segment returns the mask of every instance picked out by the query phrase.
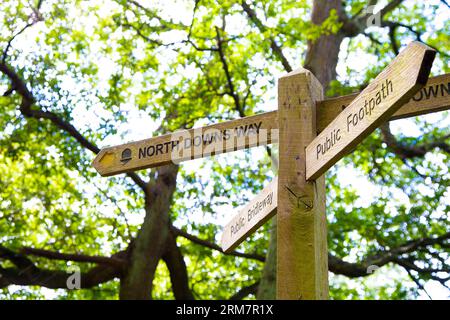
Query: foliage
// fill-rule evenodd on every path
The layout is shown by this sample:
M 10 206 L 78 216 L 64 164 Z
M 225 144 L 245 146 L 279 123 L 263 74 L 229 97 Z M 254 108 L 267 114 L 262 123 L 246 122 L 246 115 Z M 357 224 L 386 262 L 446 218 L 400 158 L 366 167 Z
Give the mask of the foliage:
M 239 1 L 166 1 L 153 3 L 118 0 L 86 1 L 46 0 L 36 14 L 37 1 L 3 0 L 0 15 L 0 48 L 6 48 L 9 40 L 28 23 L 34 23 L 12 41 L 6 58 L 28 85 L 42 109 L 51 111 L 72 124 L 89 140 L 100 147 L 134 139 L 132 119 L 143 117 L 147 122 L 141 129 L 149 136 L 271 110 L 276 107 L 276 78 L 285 71 L 270 46 L 272 38 L 283 44 L 284 53 L 293 66 L 300 66 L 308 42 L 340 30 L 342 23 L 334 11 L 321 27 L 310 23 L 311 1 L 264 0 L 253 4 L 265 27 L 264 31 L 246 18 Z M 0 239 L 2 246 L 17 250 L 24 246 L 60 251 L 106 256 L 126 248 L 130 239 L 136 235 L 144 216 L 144 200 L 141 191 L 127 177 L 100 178 L 90 166 L 94 155 L 49 121 L 26 118 L 19 111 L 20 95 L 13 93 L 0 98 Z M 420 237 L 437 236 L 449 231 L 450 155 L 437 148 L 423 158 L 402 160 L 383 144 L 381 132 L 376 131 L 327 175 L 328 195 L 329 247 L 331 253 L 353 262 Z M 211 161 L 198 160 L 182 166 L 170 218 L 175 225 L 203 239 L 218 243 L 220 230 L 233 208 L 244 204 L 273 177 L 270 159 L 263 148 L 217 156 Z M 242 288 L 260 279 L 263 263 L 221 254 L 182 238 L 177 238 L 186 263 L 191 288 L 196 298 L 226 299 Z M 344 40 L 337 78 L 326 93 L 330 96 L 346 94 L 359 89 L 377 74 L 394 56 L 386 28 L 372 28 L 371 33 L 376 42 L 362 35 Z M 441 17 L 449 12 L 441 5 L 418 1 L 410 5 L 403 5 L 388 14 L 389 19 L 413 26 L 426 42 L 440 49 L 433 74 L 449 73 L 449 20 Z M 403 286 L 410 280 L 386 282 L 375 288 L 340 277 L 333 277 L 331 294 L 334 299 L 417 298 L 419 288 Z M 431 117 L 422 117 L 393 124 L 397 139 L 411 147 L 449 135 L 448 113 Z M 115 280 L 91 289 L 75 291 L 58 290 L 50 293 L 38 287 L 0 288 L 0 297 L 5 299 L 55 297 L 61 299 L 117 299 L 119 282 Z M 239 251 L 266 255 L 270 229 L 267 224 L 239 247 Z M 415 261 L 427 267 L 438 267 L 448 262 L 448 251 L 436 244 L 431 253 L 417 251 L 413 255 Z M 173 299 L 168 270 L 161 261 L 157 270 L 153 297 L 163 299 Z M 361 188 L 342 178 L 345 173 L 359 175 L 359 181 L 376 191 L 369 200 L 361 199 Z M 395 35 L 397 44 L 403 46 L 418 35 L 400 26 Z M 41 258 L 35 259 L 41 267 L 66 270 L 68 263 Z M 346 1 L 346 12 L 353 16 L 362 10 L 366 1 Z M 0 93 L 9 90 L 9 80 L 2 73 L 0 80 Z M 396 275 L 400 270 L 390 266 L 377 272 Z M 418 134 L 403 133 L 402 126 L 413 126 Z M 223 52 L 230 74 L 228 79 L 219 50 Z M 154 174 L 149 170 L 139 173 L 142 178 Z M 426 275 L 416 274 L 417 279 L 429 280 Z M 85 271 L 92 265 L 78 264 Z M 231 93 L 230 79 L 235 87 Z

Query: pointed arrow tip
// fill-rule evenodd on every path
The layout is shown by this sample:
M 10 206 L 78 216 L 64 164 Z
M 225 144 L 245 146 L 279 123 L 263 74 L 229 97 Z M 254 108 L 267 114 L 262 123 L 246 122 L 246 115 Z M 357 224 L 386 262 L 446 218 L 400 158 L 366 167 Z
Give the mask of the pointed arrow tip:
M 115 157 L 113 152 L 110 152 L 104 149 L 102 149 L 93 160 L 92 165 L 102 177 L 106 175 L 104 169 L 112 165 L 114 162 Z

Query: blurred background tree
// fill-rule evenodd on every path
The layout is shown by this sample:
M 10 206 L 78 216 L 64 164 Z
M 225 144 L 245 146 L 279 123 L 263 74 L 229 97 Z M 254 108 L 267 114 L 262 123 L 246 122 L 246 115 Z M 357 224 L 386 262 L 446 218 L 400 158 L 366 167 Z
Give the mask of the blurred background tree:
M 275 247 L 273 222 L 267 224 L 232 253 L 225 256 L 217 245 L 222 227 L 235 208 L 245 203 L 274 176 L 271 158 L 276 159 L 276 146 L 246 150 L 177 166 L 173 165 L 102 179 L 90 165 L 101 147 L 276 109 L 276 81 L 279 76 L 300 66 L 310 69 L 323 84 L 329 97 L 360 91 L 410 41 L 419 40 L 439 51 L 432 71 L 433 75 L 449 73 L 449 4 L 445 1 L 385 1 L 335 0 L 293 1 L 289 0 L 239 1 L 182 0 L 164 1 L 104 0 L 92 1 L 40 0 L 27 1 L 3 0 L 0 12 L 0 298 L 114 299 L 234 299 L 275 297 Z M 447 112 L 385 124 L 327 174 L 327 203 L 331 299 L 400 299 L 449 295 L 450 125 Z M 75 275 L 72 266 L 80 269 L 80 290 L 69 290 L 68 278 Z

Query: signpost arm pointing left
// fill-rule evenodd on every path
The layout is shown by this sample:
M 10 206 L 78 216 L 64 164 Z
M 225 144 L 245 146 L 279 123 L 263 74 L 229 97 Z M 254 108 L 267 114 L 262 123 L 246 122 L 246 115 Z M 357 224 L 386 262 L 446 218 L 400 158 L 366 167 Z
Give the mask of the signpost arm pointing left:
M 93 161 L 94 168 L 103 176 L 109 176 L 132 171 L 160 166 L 203 157 L 221 153 L 234 151 L 260 145 L 265 145 L 275 142 L 278 137 L 276 133 L 277 127 L 277 111 L 265 113 L 215 124 L 201 128 L 178 131 L 173 133 L 102 149 Z

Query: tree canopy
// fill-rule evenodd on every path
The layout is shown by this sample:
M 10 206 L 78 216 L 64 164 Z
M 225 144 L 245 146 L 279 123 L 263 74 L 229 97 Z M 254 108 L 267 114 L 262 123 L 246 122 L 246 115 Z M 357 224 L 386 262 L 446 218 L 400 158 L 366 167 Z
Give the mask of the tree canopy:
M 275 259 L 273 221 L 265 225 L 231 254 L 224 254 L 217 245 L 221 230 L 235 208 L 245 203 L 276 175 L 277 145 L 264 147 L 107 178 L 100 177 L 90 164 L 102 147 L 277 109 L 277 77 L 303 65 L 313 72 L 325 87 L 328 98 L 360 91 L 412 40 L 422 41 L 438 51 L 431 75 L 449 74 L 450 7 L 446 1 L 386 1 L 336 0 L 292 1 L 285 0 L 241 1 L 180 0 L 164 1 L 112 0 L 87 1 L 45 0 L 3 0 L 0 15 L 0 298 L 117 299 L 233 299 L 274 297 Z M 429 288 L 449 295 L 450 197 L 450 117 L 444 112 L 391 122 L 382 126 L 327 173 L 327 210 L 330 281 L 330 297 L 336 299 L 404 299 L 433 294 Z M 68 290 L 67 281 L 74 266 L 80 270 L 81 290 Z M 379 11 L 379 24 L 368 27 L 367 20 Z M 372 266 L 380 269 L 373 273 L 366 271 Z M 366 10 L 376 4 L 375 11 Z

